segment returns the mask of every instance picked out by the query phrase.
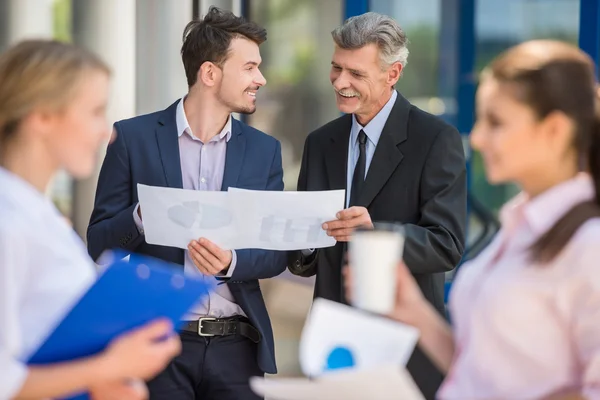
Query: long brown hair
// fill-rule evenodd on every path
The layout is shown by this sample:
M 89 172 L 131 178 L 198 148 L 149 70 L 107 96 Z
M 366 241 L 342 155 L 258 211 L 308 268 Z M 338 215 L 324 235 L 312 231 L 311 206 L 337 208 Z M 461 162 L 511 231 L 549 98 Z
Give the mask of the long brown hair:
M 597 86 L 594 72 L 595 66 L 589 56 L 576 47 L 562 42 L 546 40 L 541 40 L 523 43 L 508 50 L 495 59 L 484 72 L 484 76 L 490 76 L 499 82 L 508 84 L 514 88 L 512 92 L 519 102 L 530 106 L 540 120 L 556 111 L 563 113 L 573 121 L 575 128 L 573 144 L 581 161 L 581 169 L 589 172 L 592 176 L 595 188 L 595 196 L 593 200 L 577 204 L 564 215 L 544 234 L 531 247 L 531 260 L 544 264 L 553 260 L 567 244 L 578 229 L 589 219 L 600 216 L 600 112 Z

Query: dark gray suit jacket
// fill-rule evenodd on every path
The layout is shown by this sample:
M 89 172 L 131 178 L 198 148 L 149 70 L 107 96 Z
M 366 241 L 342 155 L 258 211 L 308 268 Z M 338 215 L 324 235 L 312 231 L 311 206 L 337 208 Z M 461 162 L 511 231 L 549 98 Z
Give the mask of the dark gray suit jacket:
M 460 135 L 454 127 L 412 105 L 399 94 L 383 130 L 367 174 L 364 188 L 357 205 L 366 207 L 373 221 L 399 222 L 404 224 L 407 236 L 404 251 L 404 260 L 412 272 L 425 296 L 440 312 L 444 314 L 444 272 L 452 270 L 461 260 L 465 245 L 466 207 L 466 164 Z M 347 181 L 348 147 L 352 121 L 351 115 L 344 115 L 311 133 L 306 139 L 298 185 L 298 191 L 346 189 Z M 345 302 L 342 277 L 344 244 L 338 243 L 333 247 L 322 249 L 309 257 L 304 257 L 300 251 L 289 253 L 288 269 L 294 274 L 307 277 L 316 274 L 315 296 L 339 302 Z M 427 397 L 431 399 L 441 380 L 441 376 L 422 354 L 415 354 L 409 365 L 409 370 Z

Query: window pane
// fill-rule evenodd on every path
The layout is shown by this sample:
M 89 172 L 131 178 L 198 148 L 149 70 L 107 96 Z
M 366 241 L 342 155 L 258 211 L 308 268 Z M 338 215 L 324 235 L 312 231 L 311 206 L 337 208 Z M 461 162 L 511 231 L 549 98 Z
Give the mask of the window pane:
M 476 2 L 476 67 L 478 72 L 495 57 L 500 53 L 510 47 L 524 41 L 535 39 L 560 39 L 577 45 L 579 24 L 579 0 L 517 0 L 495 1 L 481 0 Z M 473 152 L 472 165 L 472 182 L 471 189 L 482 203 L 495 212 L 509 199 L 517 193 L 518 189 L 512 185 L 501 185 L 493 186 L 487 183 L 481 157 L 477 152 Z
M 48 190 L 48 194 L 61 213 L 66 217 L 70 219 L 72 217 L 73 183 L 73 179 L 64 171 L 59 171 L 54 178 Z M 65 41 L 71 41 L 71 2 L 67 0 L 54 0 L 53 5 L 53 37 L 58 40 Z
M 333 89 L 329 79 L 330 65 L 333 49 L 331 31 L 342 23 L 342 0 L 262 0 L 250 2 L 249 18 L 267 28 L 268 39 L 260 48 L 263 61 L 260 68 L 268 83 L 258 91 L 256 112 L 248 117 L 248 121 L 251 125 L 279 139 L 282 144 L 284 175 L 286 190 L 295 190 L 298 176 L 305 138 L 310 132 L 341 115 L 337 108 Z M 301 330 L 312 299 L 314 280 L 292 276 L 286 271 L 278 279 L 261 280 L 261 286 L 274 329 L 278 374 L 282 376 L 298 376 L 302 374 L 298 358 Z
M 440 115 L 446 111 L 444 103 L 438 99 L 438 77 L 439 43 L 440 13 L 440 0 L 420 0 L 417 5 L 413 0 L 371 0 L 371 10 L 380 13 L 388 15 L 395 19 L 406 33 L 409 41 L 408 46 L 410 52 L 406 68 L 397 86 L 400 93 L 418 107 L 433 114 Z
M 282 143 L 283 159 L 285 175 L 285 186 L 287 190 L 295 190 L 305 137 L 313 130 L 339 116 L 332 87 L 329 78 L 330 63 L 333 50 L 333 43 L 330 32 L 342 22 L 342 0 L 263 0 L 250 3 L 250 18 L 268 29 L 268 39 L 261 47 L 262 64 L 261 69 L 267 81 L 266 86 L 260 89 L 257 98 L 257 111 L 248 119 L 251 125 L 279 139 Z

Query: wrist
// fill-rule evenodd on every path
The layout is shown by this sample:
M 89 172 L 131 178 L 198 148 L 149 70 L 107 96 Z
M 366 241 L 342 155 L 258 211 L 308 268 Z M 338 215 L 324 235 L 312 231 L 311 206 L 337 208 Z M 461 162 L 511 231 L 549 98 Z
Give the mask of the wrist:
M 410 312 L 405 315 L 404 322 L 410 325 L 415 327 L 420 330 L 422 330 L 428 325 L 429 321 L 437 316 L 437 312 L 425 298 L 420 298 L 419 300 L 415 301 L 411 307 L 409 307 Z
M 232 250 L 228 250 L 229 258 L 228 256 L 228 261 L 223 271 L 225 273 L 227 273 L 231 267 L 233 263 L 234 258 L 233 256 L 233 252 Z
M 105 351 L 95 356 L 92 356 L 90 360 L 91 367 L 90 369 L 94 377 L 94 381 L 96 382 L 96 385 L 121 380 L 125 378 L 121 373 L 118 368 L 118 364 L 115 364 L 112 360 L 109 353 Z

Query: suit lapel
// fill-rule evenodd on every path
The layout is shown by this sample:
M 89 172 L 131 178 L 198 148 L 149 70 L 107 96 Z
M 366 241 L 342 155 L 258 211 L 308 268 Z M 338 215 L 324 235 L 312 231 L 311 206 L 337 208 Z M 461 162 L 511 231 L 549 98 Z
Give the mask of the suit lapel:
M 244 160 L 246 142 L 246 138 L 243 134 L 241 123 L 232 117 L 232 132 L 231 137 L 227 144 L 225 165 L 222 186 L 222 190 L 225 191 L 230 187 L 236 187 Z
M 381 190 L 404 157 L 398 146 L 407 139 L 407 126 L 408 116 L 410 109 L 410 103 L 398 93 L 396 101 L 386 122 L 378 143 L 366 176 L 365 185 L 361 194 L 358 199 L 357 204 L 365 207 L 369 207 L 374 198 Z
M 159 119 L 159 126 L 156 130 L 156 135 L 160 156 L 164 171 L 167 184 L 168 187 L 179 188 L 183 188 L 182 179 L 178 136 L 176 120 L 177 101 L 164 111 Z
M 337 126 L 331 133 L 329 147 L 325 160 L 329 186 L 330 189 L 346 189 L 347 193 L 347 175 L 348 153 L 349 141 L 352 122 L 351 115 L 344 115 Z

